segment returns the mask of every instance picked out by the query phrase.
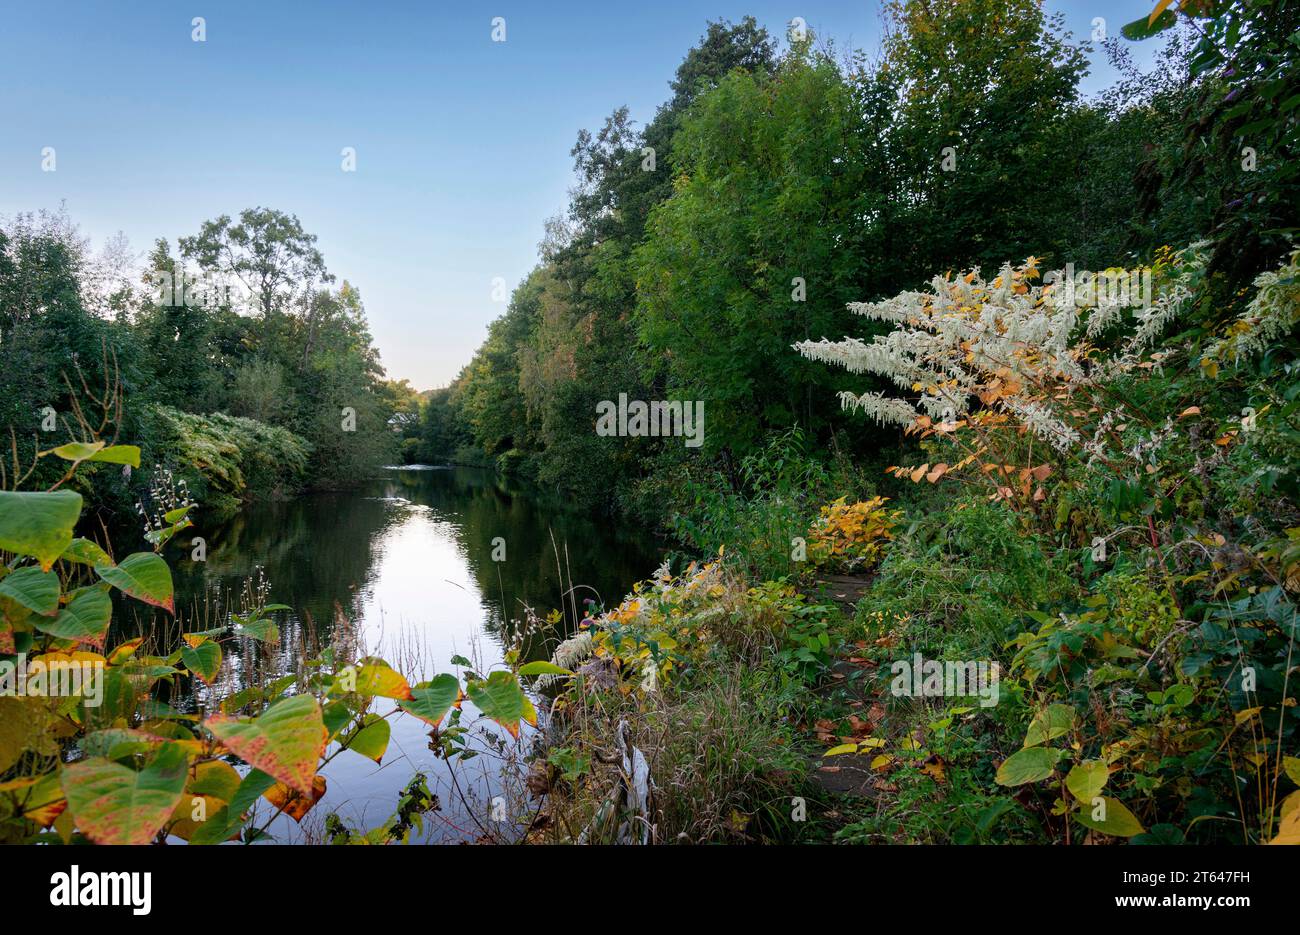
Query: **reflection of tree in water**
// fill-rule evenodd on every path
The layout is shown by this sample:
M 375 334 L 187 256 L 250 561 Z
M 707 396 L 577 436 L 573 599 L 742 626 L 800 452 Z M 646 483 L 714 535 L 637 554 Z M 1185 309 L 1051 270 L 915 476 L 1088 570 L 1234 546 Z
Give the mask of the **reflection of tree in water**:
M 553 609 L 582 610 L 584 598 L 598 596 L 607 604 L 617 603 L 633 581 L 649 576 L 658 562 L 658 551 L 651 537 L 620 536 L 612 525 L 558 509 L 549 510 L 532 497 L 509 489 L 488 472 L 468 467 L 443 470 L 398 472 L 389 485 L 390 496 L 400 496 L 429 507 L 452 524 L 455 535 L 481 593 L 486 627 L 509 643 L 527 605 L 543 616 Z M 504 539 L 506 562 L 493 562 L 494 540 Z M 535 644 L 527 655 L 533 659 L 543 648 Z M 573 595 L 564 594 L 573 585 Z
M 269 602 L 287 604 L 293 611 L 275 614 L 283 636 L 278 648 L 241 645 L 231 667 L 242 685 L 257 684 L 267 671 L 292 672 L 297 668 L 303 645 L 328 644 L 336 624 L 336 604 L 350 621 L 361 611 L 359 597 L 375 584 L 378 548 L 388 532 L 411 520 L 412 504 L 426 509 L 453 538 L 479 589 L 483 611 L 482 628 L 509 643 L 526 604 L 542 615 L 561 607 L 570 576 L 576 591 L 572 599 L 581 615 L 583 598 L 599 593 L 607 603 L 618 601 L 632 582 L 650 574 L 659 559 L 652 543 L 620 538 L 609 525 L 539 505 L 536 500 L 500 486 L 489 471 L 461 468 L 421 471 L 396 471 L 358 491 L 304 496 L 285 502 L 253 505 L 219 526 L 206 527 L 201 521 L 195 532 L 207 541 L 207 563 L 190 562 L 188 541 L 169 550 L 176 581 L 179 622 L 166 622 L 171 635 L 222 625 L 232 597 L 261 572 L 270 583 Z M 493 542 L 499 537 L 505 541 L 506 562 L 492 562 Z M 545 651 L 539 640 L 528 647 L 530 658 Z M 431 577 L 446 577 L 430 568 Z

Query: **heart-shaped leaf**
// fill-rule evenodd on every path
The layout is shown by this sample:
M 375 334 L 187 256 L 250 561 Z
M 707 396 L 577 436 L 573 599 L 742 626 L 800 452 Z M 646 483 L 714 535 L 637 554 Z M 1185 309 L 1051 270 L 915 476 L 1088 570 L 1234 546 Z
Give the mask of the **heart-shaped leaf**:
M 210 639 L 194 647 L 188 645 L 181 647 L 181 658 L 186 668 L 205 682 L 211 684 L 221 667 L 223 657 L 220 645 Z
M 43 570 L 36 566 L 25 566 L 10 573 L 0 580 L 0 594 L 10 598 L 39 615 L 51 617 L 58 613 L 60 587 L 58 575 L 52 571 Z
M 278 627 L 271 619 L 259 618 L 242 623 L 236 630 L 237 635 L 251 638 L 263 642 L 278 643 L 280 636 Z
M 1066 786 L 1075 797 L 1082 802 L 1090 805 L 1106 785 L 1109 775 L 1109 769 L 1102 760 L 1090 760 L 1074 766 L 1066 778 Z
M 412 691 L 405 677 L 391 668 L 384 660 L 375 658 L 368 658 L 360 661 L 355 670 L 355 692 L 362 695 L 384 697 L 400 700 L 408 700 L 412 698 Z
M 1030 747 L 1021 750 L 1009 757 L 998 769 L 995 777 L 998 784 L 1006 786 L 1015 786 L 1044 779 L 1051 775 L 1059 757 L 1059 750 L 1041 747 Z
M 514 737 L 519 737 L 519 720 L 528 720 L 535 724 L 535 710 L 512 673 L 499 670 L 490 673 L 487 679 L 468 683 L 467 690 L 468 698 L 482 713 L 502 726 Z
M 266 799 L 296 822 L 300 822 L 310 810 L 324 795 L 327 789 L 326 778 L 317 774 L 313 780 L 311 793 L 306 796 L 282 783 L 277 783 L 263 794 Z
M 215 813 L 209 813 L 206 821 L 200 824 L 190 835 L 190 844 L 218 844 L 237 835 L 249 810 L 266 791 L 276 784 L 275 779 L 258 769 L 253 769 L 239 782 L 237 790 L 227 806 L 221 808 Z
M 319 703 L 312 695 L 295 695 L 277 702 L 256 718 L 238 719 L 218 715 L 205 722 L 205 726 L 229 749 L 250 764 L 305 795 L 310 795 L 317 765 L 326 743 L 327 735 Z
M 1061 704 L 1052 704 L 1034 717 L 1027 731 L 1024 743 L 1025 748 L 1036 746 L 1068 733 L 1076 724 L 1076 714 L 1072 706 Z
M 187 775 L 185 750 L 179 744 L 164 744 L 144 769 L 137 771 L 107 759 L 89 758 L 65 767 L 62 776 L 62 787 L 78 828 L 97 844 L 148 844 L 170 818 L 183 793 Z
M 109 594 L 99 587 L 89 587 L 79 591 L 53 621 L 45 622 L 38 618 L 33 621 L 37 628 L 55 637 L 102 646 L 112 615 L 112 602 Z
M 155 553 L 139 552 L 130 555 L 116 566 L 96 566 L 96 572 L 101 578 L 130 596 L 149 604 L 160 607 L 174 614 L 173 584 L 170 570 L 164 560 Z
M 391 731 L 390 723 L 384 718 L 375 714 L 367 714 L 362 722 L 362 726 L 347 744 L 347 748 L 380 763 L 389 743 Z
M 0 550 L 36 557 L 44 570 L 49 570 L 53 563 L 72 542 L 74 528 L 82 510 L 82 496 L 74 491 L 57 490 L 49 492 L 18 492 L 0 491 Z
M 428 682 L 418 684 L 412 691 L 412 699 L 399 702 L 401 709 L 422 719 L 436 728 L 460 696 L 460 684 L 456 676 L 444 672 Z
M 71 544 L 64 550 L 60 557 L 62 560 L 92 566 L 113 564 L 111 557 L 98 545 L 90 540 L 78 537 L 72 540 Z
M 1075 818 L 1086 827 L 1105 834 L 1120 837 L 1130 837 L 1143 833 L 1144 829 L 1140 822 L 1126 806 L 1117 799 L 1105 797 L 1101 806 L 1105 818 L 1099 819 L 1093 817 L 1093 807 L 1090 800 L 1084 803 L 1081 809 L 1075 813 Z

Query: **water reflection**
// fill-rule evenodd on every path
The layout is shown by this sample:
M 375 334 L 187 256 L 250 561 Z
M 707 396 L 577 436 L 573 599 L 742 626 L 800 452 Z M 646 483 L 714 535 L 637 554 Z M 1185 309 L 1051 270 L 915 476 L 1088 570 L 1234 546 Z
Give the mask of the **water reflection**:
M 264 574 L 271 600 L 293 608 L 278 615 L 283 639 L 270 654 L 256 644 L 231 645 L 223 677 L 236 689 L 273 674 L 293 671 L 315 647 L 335 642 L 349 626 L 364 651 L 383 655 L 415 681 L 449 669 L 453 654 L 469 656 L 488 668 L 501 662 L 505 647 L 513 644 L 526 605 L 544 612 L 561 606 L 581 608 L 583 598 L 595 594 L 615 603 L 633 581 L 649 575 L 660 559 L 656 544 L 644 537 L 621 535 L 608 524 L 544 507 L 530 497 L 502 486 L 489 472 L 466 468 L 396 470 L 357 491 L 314 495 L 252 507 L 217 527 L 197 529 L 207 542 L 207 562 L 175 561 L 180 625 L 191 631 L 222 619 L 237 591 Z M 356 826 L 373 827 L 392 813 L 398 793 L 416 769 L 426 772 L 445 809 L 426 834 L 427 840 L 457 840 L 474 831 L 475 816 L 466 812 L 443 764 L 427 750 L 427 729 L 416 718 L 395 717 L 389 751 L 382 766 L 346 751 L 325 769 L 330 791 L 303 825 L 333 809 Z M 460 791 L 484 804 L 498 789 L 484 756 L 477 776 L 459 775 Z M 559 633 L 532 633 L 525 644 L 525 658 L 543 657 Z M 305 832 L 282 818 L 271 829 L 283 839 L 301 840 Z

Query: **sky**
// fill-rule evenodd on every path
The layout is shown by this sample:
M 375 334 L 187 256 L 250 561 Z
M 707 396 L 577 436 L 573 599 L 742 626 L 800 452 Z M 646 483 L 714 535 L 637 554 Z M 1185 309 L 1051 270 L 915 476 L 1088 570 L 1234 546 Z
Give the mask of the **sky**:
M 876 48 L 879 32 L 878 2 L 734 0 L 631 2 L 285 2 L 0 0 L 0 216 L 63 205 L 95 248 L 120 230 L 141 255 L 158 239 L 193 235 L 204 220 L 260 205 L 295 214 L 314 235 L 332 273 L 358 287 L 388 375 L 425 389 L 448 384 L 470 358 L 505 305 L 492 297 L 495 279 L 512 289 L 535 264 L 545 220 L 563 210 L 573 178 L 571 147 L 580 128 L 597 129 L 609 113 L 625 103 L 641 126 L 652 118 L 680 61 L 713 20 L 753 16 L 778 37 L 795 16 L 838 47 Z M 1077 38 L 1088 38 L 1100 16 L 1111 34 L 1148 11 L 1149 0 L 1051 0 Z M 1113 78 L 1098 47 L 1084 91 L 1097 92 Z M 505 42 L 492 41 L 494 17 L 505 20 Z M 342 171 L 344 147 L 354 149 L 356 171 Z M 55 172 L 42 171 L 42 150 L 55 151 Z M 194 17 L 204 18 L 205 41 L 194 41 Z M 1134 47 L 1138 63 L 1150 61 L 1150 44 Z

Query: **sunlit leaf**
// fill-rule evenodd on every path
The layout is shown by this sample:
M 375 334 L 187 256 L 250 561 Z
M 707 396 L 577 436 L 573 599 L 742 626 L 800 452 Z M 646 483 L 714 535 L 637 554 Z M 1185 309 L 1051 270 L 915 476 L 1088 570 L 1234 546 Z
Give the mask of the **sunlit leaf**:
M 525 664 L 518 669 L 518 675 L 527 676 L 547 674 L 570 676 L 574 674 L 571 670 L 559 666 L 547 661 L 533 661 Z
M 1071 706 L 1060 704 L 1053 704 L 1035 715 L 1027 731 L 1024 743 L 1024 747 L 1033 747 L 1061 736 L 1073 729 L 1076 722 L 1076 713 Z
M 111 557 L 98 545 L 92 541 L 84 538 L 75 538 L 60 556 L 61 560 L 93 566 L 113 564 Z
M 51 449 L 48 453 L 68 461 L 76 462 L 83 461 L 88 459 L 104 448 L 105 442 L 101 441 L 94 442 L 71 442 Z
M 387 663 L 380 659 L 370 658 L 361 661 L 356 668 L 355 683 L 355 692 L 362 695 L 383 697 L 401 700 L 411 700 L 412 691 L 405 677 L 391 668 Z
M 1109 776 L 1109 770 L 1105 762 L 1098 760 L 1089 760 L 1074 766 L 1066 777 L 1066 786 L 1075 797 L 1085 803 L 1090 803 L 1099 795 L 1106 784 Z
M 140 448 L 132 445 L 113 445 L 101 449 L 85 460 L 93 462 L 102 462 L 127 465 L 137 469 L 140 465 Z
M 1119 800 L 1106 796 L 1103 800 L 1105 819 L 1101 820 L 1093 818 L 1091 799 L 1084 803 L 1082 808 L 1074 813 L 1074 817 L 1087 828 L 1106 834 L 1119 837 L 1130 837 L 1142 833 L 1144 829 L 1140 822 L 1126 806 Z
M 218 714 L 203 723 L 226 747 L 247 762 L 283 783 L 306 794 L 310 794 L 317 765 L 326 743 L 327 735 L 319 703 L 312 695 L 296 695 L 277 702 L 256 718 L 237 719 Z
M 1059 751 L 1038 746 L 1022 749 L 1008 758 L 998 769 L 996 775 L 996 783 L 1006 786 L 1016 786 L 1045 779 L 1052 774 L 1059 757 Z

